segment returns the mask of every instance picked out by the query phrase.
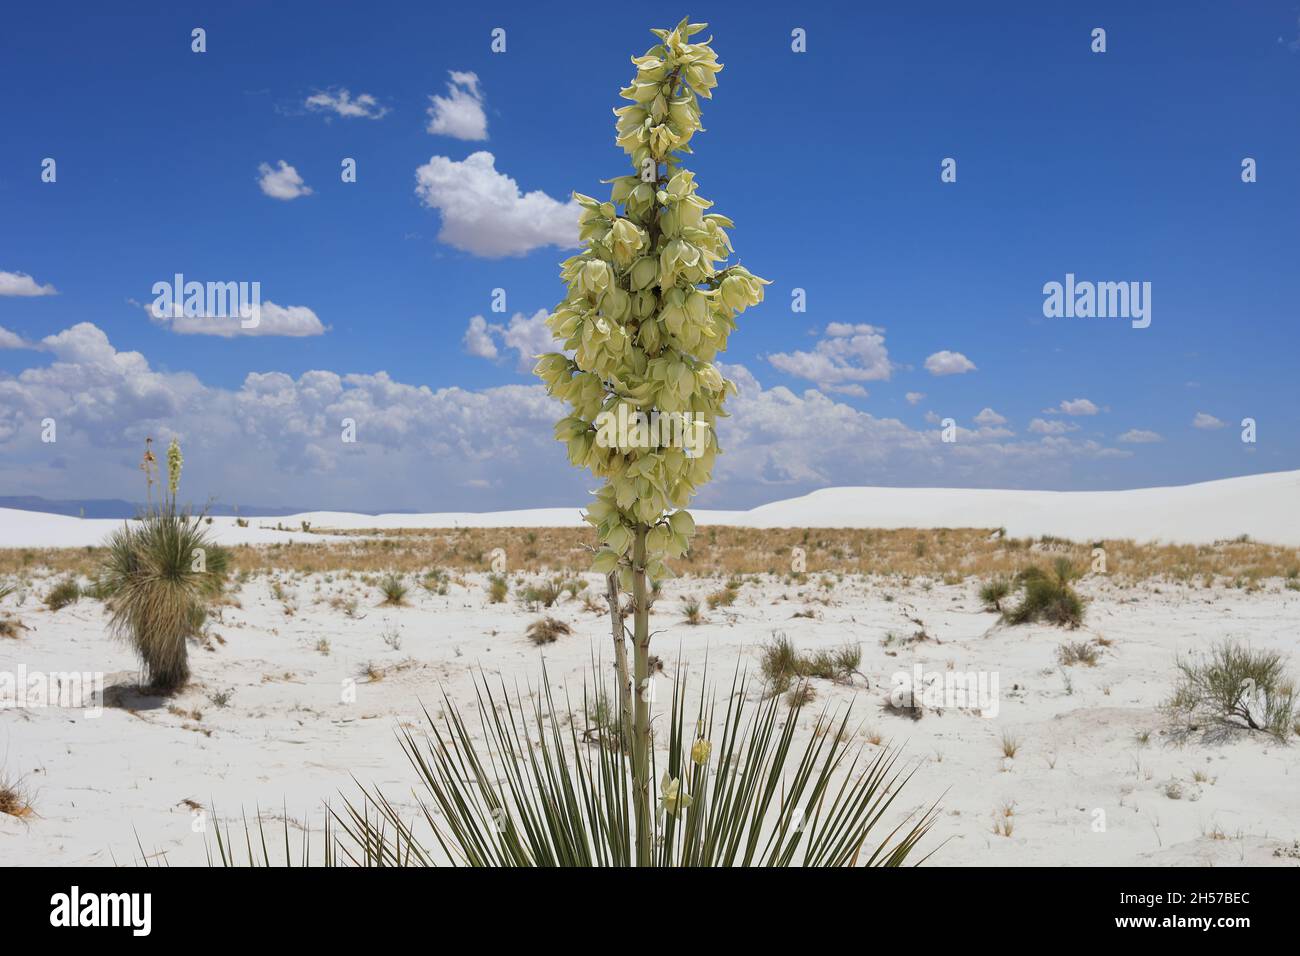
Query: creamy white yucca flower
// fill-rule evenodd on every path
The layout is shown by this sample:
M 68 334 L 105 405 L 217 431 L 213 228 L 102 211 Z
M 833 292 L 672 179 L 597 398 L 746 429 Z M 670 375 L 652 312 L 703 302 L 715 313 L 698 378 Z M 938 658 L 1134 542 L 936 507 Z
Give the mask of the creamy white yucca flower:
M 660 784 L 660 815 L 666 812 L 676 818 L 684 810 L 689 809 L 693 802 L 692 795 L 681 792 L 681 782 L 679 778 L 672 778 L 665 773 Z
M 685 553 L 695 524 L 685 510 L 697 489 L 710 479 L 718 448 L 715 425 L 728 394 L 737 390 L 712 364 L 734 330 L 736 315 L 762 301 L 765 282 L 737 263 L 729 265 L 731 219 L 709 211 L 713 203 L 698 194 L 694 175 L 680 163 L 701 123 L 700 98 L 710 99 L 721 66 L 708 40 L 693 39 L 707 26 L 683 21 L 671 30 L 653 30 L 660 42 L 632 62 L 637 72 L 620 94 L 630 104 L 616 109 L 616 142 L 629 157 L 634 172 L 611 179 L 608 202 L 575 192 L 583 251 L 562 263 L 568 294 L 548 318 L 548 325 L 563 351 L 541 356 L 535 370 L 551 394 L 565 401 L 571 410 L 555 427 L 556 438 L 566 443 L 570 460 L 604 481 L 586 515 L 602 542 L 593 567 L 600 572 L 619 571 L 621 586 L 629 588 L 636 529 L 644 529 L 648 548 L 645 567 L 653 580 L 670 574 L 664 560 Z M 699 425 L 688 447 L 623 448 L 596 441 L 598 415 L 617 411 L 622 403 L 638 414 L 685 413 Z

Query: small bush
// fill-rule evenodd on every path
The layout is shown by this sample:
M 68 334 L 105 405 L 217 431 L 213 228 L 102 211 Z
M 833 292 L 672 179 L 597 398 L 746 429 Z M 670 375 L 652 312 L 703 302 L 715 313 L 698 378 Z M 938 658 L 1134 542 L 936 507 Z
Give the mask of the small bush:
M 553 643 L 562 635 L 567 635 L 571 633 L 571 629 L 568 624 L 550 617 L 544 617 L 530 624 L 526 632 L 529 639 L 536 645 L 543 645 Z
M 1017 581 L 1023 593 L 1020 605 L 1003 611 L 1003 620 L 1013 626 L 1038 621 L 1074 628 L 1082 623 L 1084 608 L 1083 601 L 1069 584 L 1075 575 L 1073 568 L 1067 559 L 1057 558 L 1054 576 L 1050 576 L 1034 565 L 1018 572 Z
M 737 597 L 741 583 L 737 580 L 730 580 L 725 587 L 708 595 L 707 602 L 709 608 L 715 610 L 720 607 L 729 607 L 733 605 Z
M 431 594 L 443 596 L 448 594 L 449 575 L 446 571 L 439 569 L 431 569 L 424 575 L 421 584 Z
M 1283 657 L 1277 652 L 1255 650 L 1236 642 L 1226 640 L 1212 649 L 1208 657 L 1180 658 L 1176 663 L 1180 675 L 1168 707 L 1173 714 L 1190 725 L 1198 721 L 1207 720 L 1266 732 L 1284 741 L 1293 732 L 1298 701 L 1295 683 L 1286 676 Z
M 1082 664 L 1088 666 L 1095 666 L 1099 656 L 1097 646 L 1087 642 L 1072 642 L 1059 646 L 1057 652 L 1058 662 L 1063 666 L 1071 666 L 1077 664 Z
M 75 603 L 81 596 L 81 590 L 75 579 L 67 578 L 55 585 L 47 594 L 43 600 L 49 611 L 56 612 L 70 604 Z
M 380 589 L 384 596 L 383 605 L 404 606 L 409 589 L 404 581 L 399 575 L 389 574 L 380 583 Z
M 819 678 L 841 682 L 850 682 L 859 668 L 862 651 L 856 646 L 846 646 L 831 650 L 820 650 L 810 655 L 799 652 L 785 634 L 779 634 L 761 651 L 761 669 L 772 693 L 781 693 L 787 691 L 795 679 Z
M 980 591 L 980 599 L 984 604 L 986 610 L 1000 613 L 1003 609 L 1001 602 L 1011 593 L 1011 583 L 1004 579 L 999 578 L 984 584 Z
M 487 587 L 489 598 L 489 603 L 495 604 L 505 602 L 509 589 L 508 583 L 503 576 L 494 574 L 489 577 Z
M 564 591 L 558 581 L 545 581 L 530 585 L 524 588 L 520 596 L 521 601 L 530 609 L 535 610 L 539 605 L 549 609 L 557 602 Z
M 683 607 L 686 623 L 693 626 L 703 623 L 700 601 L 693 597 L 686 600 Z

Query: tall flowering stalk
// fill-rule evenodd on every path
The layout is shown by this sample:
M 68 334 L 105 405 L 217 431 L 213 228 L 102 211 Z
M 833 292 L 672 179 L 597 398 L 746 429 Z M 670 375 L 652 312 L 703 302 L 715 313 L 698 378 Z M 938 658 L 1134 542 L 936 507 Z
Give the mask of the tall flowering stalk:
M 620 705 L 631 740 L 638 864 L 650 860 L 649 606 L 652 581 L 671 575 L 666 560 L 685 554 L 696 526 L 686 508 L 697 489 L 709 480 L 719 449 L 714 428 L 728 394 L 737 390 L 712 363 L 734 329 L 736 315 L 762 300 L 764 281 L 737 264 L 723 265 L 733 251 L 726 230 L 735 225 L 698 194 L 694 176 L 680 161 L 701 124 L 700 98 L 710 99 L 722 66 L 707 41 L 691 42 L 706 26 L 684 20 L 671 30 L 652 30 L 660 42 L 632 61 L 637 73 L 620 95 L 631 103 L 617 110 L 616 142 L 630 158 L 634 173 L 612 179 L 609 202 L 576 193 L 584 251 L 562 263 L 568 294 L 547 321 L 564 351 L 543 355 L 535 370 L 550 394 L 567 402 L 571 410 L 555 427 L 556 438 L 567 443 L 570 461 L 605 481 L 585 514 L 601 542 L 592 568 L 609 576 L 617 661 L 626 662 L 617 592 L 632 594 L 633 672 L 619 674 Z

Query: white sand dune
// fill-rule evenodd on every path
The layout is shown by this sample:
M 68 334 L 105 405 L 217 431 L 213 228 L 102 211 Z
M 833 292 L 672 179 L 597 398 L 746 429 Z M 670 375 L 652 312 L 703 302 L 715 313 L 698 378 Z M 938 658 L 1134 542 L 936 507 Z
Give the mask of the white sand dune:
M 1123 538 L 1145 541 L 1200 544 L 1246 534 L 1256 541 L 1292 546 L 1300 545 L 1300 470 L 1219 480 L 1184 486 L 1100 492 L 1065 492 L 934 488 L 836 487 L 742 511 L 694 511 L 699 524 L 768 528 L 907 528 L 972 527 L 1003 528 L 1014 537 L 1050 535 L 1081 541 Z M 297 530 L 305 520 L 315 529 L 562 527 L 582 524 L 578 506 L 483 513 L 382 514 L 372 515 L 343 512 L 312 512 L 278 518 L 251 518 L 247 529 L 236 526 L 234 518 L 218 517 L 212 522 L 219 544 L 322 541 L 322 535 L 276 530 L 276 525 Z M 121 522 L 0 509 L 0 547 L 75 547 L 98 544 Z

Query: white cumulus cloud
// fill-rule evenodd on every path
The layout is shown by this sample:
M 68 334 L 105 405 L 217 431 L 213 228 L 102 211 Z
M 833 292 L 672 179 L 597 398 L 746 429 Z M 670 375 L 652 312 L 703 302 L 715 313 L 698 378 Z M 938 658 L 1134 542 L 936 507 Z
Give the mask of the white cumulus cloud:
M 143 306 L 150 319 L 178 334 L 211 335 L 228 338 L 246 336 L 310 337 L 324 334 L 327 330 L 313 310 L 305 306 L 281 306 L 267 299 L 252 310 L 252 315 L 247 319 L 237 316 L 186 316 L 180 303 L 173 305 L 173 315 L 155 315 L 152 302 Z
M 824 390 L 864 396 L 867 392 L 859 385 L 851 389 L 847 383 L 889 379 L 893 366 L 889 359 L 884 337 L 884 329 L 866 324 L 830 323 L 812 351 L 798 351 L 772 354 L 766 358 L 772 366 L 788 374 L 814 382 Z
M 270 197 L 282 200 L 290 200 L 313 193 L 312 189 L 306 185 L 296 169 L 280 159 L 276 168 L 266 163 L 259 164 L 259 185 L 263 193 Z
M 1062 400 L 1058 407 L 1045 409 L 1043 410 L 1045 414 L 1062 414 L 1074 416 L 1090 416 L 1098 414 L 1100 409 L 1095 403 L 1086 398 L 1078 398 L 1073 400 Z
M 1225 427 L 1225 423 L 1213 415 L 1203 412 L 1197 412 L 1192 422 L 1193 427 L 1204 430 L 1211 430 Z
M 41 285 L 31 276 L 25 273 L 0 271 L 0 296 L 14 296 L 29 297 L 55 295 L 57 291 L 51 284 Z
M 309 111 L 331 113 L 344 118 L 357 118 L 380 119 L 388 113 L 389 109 L 381 105 L 373 95 L 364 92 L 353 98 L 346 88 L 333 91 L 317 91 L 307 98 L 304 104 Z
M 965 373 L 977 369 L 976 365 L 962 353 L 946 350 L 942 350 L 928 356 L 923 366 L 934 376 L 942 376 Z
M 1163 437 L 1158 433 L 1151 430 L 1135 429 L 1131 429 L 1117 436 L 1117 441 L 1124 443 L 1136 444 L 1157 443 L 1163 441 Z
M 573 247 L 578 245 L 578 204 L 571 200 L 563 204 L 540 190 L 523 194 L 514 179 L 496 170 L 494 157 L 490 152 L 479 151 L 458 162 L 446 157 L 434 156 L 416 171 L 416 193 L 424 205 L 441 213 L 442 225 L 438 238 L 449 245 L 478 256 L 493 258 L 523 254 L 544 246 Z
M 516 353 L 516 370 L 521 373 L 529 373 L 536 363 L 536 356 L 546 352 L 561 351 L 545 321 L 549 314 L 545 309 L 535 312 L 531 317 L 515 312 L 507 325 L 489 322 L 481 315 L 472 316 L 462 339 L 466 352 L 477 357 L 495 360 L 501 354 L 496 341 L 502 342 L 502 347 Z
M 487 120 L 484 108 L 484 98 L 480 88 L 478 76 L 472 72 L 449 71 L 448 96 L 430 95 L 429 120 L 427 131 L 431 134 L 444 135 L 467 141 L 481 141 L 487 139 Z

